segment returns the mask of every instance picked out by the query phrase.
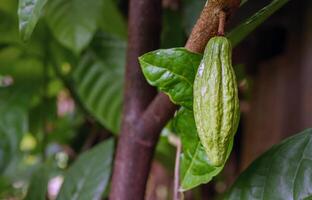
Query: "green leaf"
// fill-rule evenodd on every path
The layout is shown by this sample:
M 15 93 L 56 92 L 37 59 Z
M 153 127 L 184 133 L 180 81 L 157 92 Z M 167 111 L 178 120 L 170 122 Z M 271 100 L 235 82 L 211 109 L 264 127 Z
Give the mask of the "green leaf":
M 97 199 L 101 199 L 101 196 L 107 187 L 111 172 L 114 146 L 114 141 L 111 139 L 99 144 L 92 149 L 80 155 L 79 157 L 69 169 L 65 176 L 65 179 L 57 199 L 60 200 L 66 199 L 67 200 L 72 200 Z
M 273 14 L 280 8 L 290 0 L 273 0 L 270 4 L 263 8 L 244 22 L 240 25 L 231 31 L 227 36 L 231 41 L 233 47 L 237 45 L 239 43 L 249 34 L 265 21 L 265 20 Z
M 148 82 L 152 85 L 158 87 L 158 89 L 165 93 L 169 96 L 173 103 L 177 104 L 182 105 L 192 110 L 193 94 L 193 84 L 196 72 L 202 57 L 200 54 L 191 53 L 184 48 L 174 48 L 172 49 L 158 50 L 145 54 L 139 58 L 142 70 Z
M 227 194 L 225 199 L 234 200 L 257 200 L 280 199 L 308 199 L 312 193 L 312 183 L 311 179 L 312 175 L 312 129 L 308 129 L 285 140 L 279 144 L 274 146 L 255 161 L 240 175 Z
M 118 9 L 115 3 L 115 1 L 111 0 L 104 0 L 104 4 L 102 12 L 102 16 L 99 21 L 99 26 L 106 32 L 125 39 L 127 35 L 127 28 L 125 20 Z
M 40 19 L 42 10 L 47 2 L 47 0 L 19 0 L 18 17 L 19 15 L 19 29 L 23 40 L 28 40 L 30 37 L 39 19 Z
M 102 42 L 100 50 L 96 50 L 98 55 L 90 52 L 85 55 L 78 66 L 74 71 L 73 75 L 74 85 L 80 98 L 90 113 L 104 126 L 114 133 L 118 133 L 120 125 L 122 102 L 124 70 L 125 54 L 125 43 L 118 40 L 102 40 Z
M 205 151 L 198 137 L 193 112 L 189 110 L 182 108 L 178 113 L 174 120 L 174 125 L 176 130 L 181 136 L 183 146 L 183 152 L 181 156 L 181 167 L 180 171 L 181 181 L 181 191 L 189 190 L 201 184 L 210 182 L 214 176 L 218 175 L 224 166 L 218 167 L 211 166 L 208 161 Z M 232 149 L 233 143 L 233 139 L 229 146 L 228 157 Z
M 47 5 L 47 11 L 46 15 L 48 23 L 53 33 L 60 43 L 73 51 L 77 54 L 81 52 L 90 42 L 97 27 L 98 20 L 101 16 L 102 8 L 102 1 L 98 0 L 87 0 L 89 1 L 81 0 L 51 0 Z
M 24 200 L 44 200 L 46 199 L 46 195 L 49 178 L 49 170 L 47 166 L 43 165 L 42 165 L 34 172 L 33 173 L 31 180 L 30 185 L 28 189 L 27 194 Z

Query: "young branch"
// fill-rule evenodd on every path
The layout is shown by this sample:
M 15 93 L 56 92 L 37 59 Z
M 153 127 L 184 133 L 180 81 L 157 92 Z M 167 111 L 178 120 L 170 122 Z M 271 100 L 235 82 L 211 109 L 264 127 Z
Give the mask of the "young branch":
M 219 16 L 219 20 L 218 31 L 218 35 L 220 36 L 224 36 L 225 32 L 225 27 L 226 17 L 226 13 L 224 11 L 220 11 Z

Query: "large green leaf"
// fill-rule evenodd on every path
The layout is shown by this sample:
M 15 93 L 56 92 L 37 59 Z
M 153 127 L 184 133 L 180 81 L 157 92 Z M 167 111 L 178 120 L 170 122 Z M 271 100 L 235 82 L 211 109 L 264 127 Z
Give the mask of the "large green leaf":
M 25 40 L 29 39 L 39 19 L 40 19 L 42 10 L 47 2 L 47 0 L 19 0 L 18 17 L 19 15 L 19 28 L 22 38 Z
M 181 190 L 185 191 L 193 188 L 201 184 L 209 182 L 214 176 L 218 175 L 223 168 L 223 166 L 219 167 L 215 167 L 210 165 L 207 158 L 205 151 L 198 137 L 193 112 L 189 110 L 182 108 L 178 113 L 174 120 L 174 125 L 177 132 L 181 135 L 183 147 L 183 152 L 181 156 Z M 233 143 L 233 139 L 229 146 L 228 157 L 232 149 Z
M 99 25 L 105 32 L 118 36 L 122 38 L 126 38 L 127 34 L 127 28 L 125 20 L 118 9 L 116 5 L 114 0 L 104 0 L 104 4 L 102 14 L 102 16 L 99 21 Z
M 235 200 L 266 200 L 275 199 L 273 200 L 296 199 L 301 200 L 306 199 L 310 199 L 312 195 L 312 129 L 308 129 L 286 140 L 285 140 L 279 144 L 274 146 L 255 161 L 244 171 L 236 181 L 224 199 Z
M 52 31 L 57 39 L 65 46 L 72 50 L 76 53 L 80 53 L 82 49 L 86 47 L 92 39 L 93 35 L 97 28 L 97 24 L 102 12 L 102 0 L 53 0 L 48 2 L 47 7 L 46 17 Z
M 148 82 L 152 85 L 158 87 L 158 89 L 164 92 L 169 95 L 170 99 L 175 103 L 186 107 L 192 110 L 193 94 L 193 84 L 196 72 L 202 57 L 200 54 L 191 53 L 184 48 L 174 48 L 172 49 L 158 50 L 145 54 L 139 58 L 142 70 Z
M 273 0 L 270 4 L 263 8 L 248 19 L 230 32 L 227 36 L 231 41 L 232 42 L 232 46 L 235 46 L 243 40 L 243 39 L 260 25 L 269 17 L 273 14 L 280 8 L 290 0 Z
M 100 123 L 114 133 L 118 133 L 120 125 L 122 102 L 124 69 L 125 57 L 125 43 L 118 40 L 103 40 L 101 46 L 100 50 L 96 50 L 97 54 L 89 52 L 84 56 L 80 63 L 74 71 L 73 76 L 75 87 L 78 93 L 78 94 L 88 111 L 93 114 Z
M 101 196 L 107 187 L 111 172 L 114 146 L 114 141 L 111 139 L 98 145 L 92 149 L 80 155 L 78 159 L 75 162 L 69 169 L 65 177 L 63 185 L 59 194 L 57 198 L 59 200 L 76 200 L 97 199 L 101 199 Z

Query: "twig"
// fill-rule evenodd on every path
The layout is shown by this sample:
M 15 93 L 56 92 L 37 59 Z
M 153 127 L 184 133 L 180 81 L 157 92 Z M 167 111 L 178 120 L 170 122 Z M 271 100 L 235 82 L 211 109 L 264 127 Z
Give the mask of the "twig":
M 218 34 L 220 36 L 224 36 L 225 32 L 225 24 L 226 18 L 226 14 L 223 10 L 221 11 L 220 11 L 219 15 L 219 19 Z
M 174 181 L 173 196 L 173 200 L 180 200 L 181 198 L 179 190 L 179 177 L 180 161 L 180 157 L 182 146 L 180 138 L 172 134 L 169 135 L 169 140 L 170 144 L 174 145 L 177 148 L 176 153 L 175 163 L 174 176 Z

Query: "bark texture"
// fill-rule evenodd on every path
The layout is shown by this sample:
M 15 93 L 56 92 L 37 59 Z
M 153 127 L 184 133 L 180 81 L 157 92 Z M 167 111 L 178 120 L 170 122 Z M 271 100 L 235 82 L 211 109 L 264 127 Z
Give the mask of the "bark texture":
M 158 48 L 160 41 L 161 19 L 161 0 L 130 0 L 129 5 L 128 44 L 127 53 L 127 61 L 125 77 L 123 113 L 122 125 L 114 165 L 112 181 L 112 187 L 110 195 L 110 199 L 144 199 L 146 181 L 150 167 L 151 155 L 153 155 L 153 148 L 146 142 L 141 140 L 135 125 L 140 118 L 143 112 L 155 96 L 156 90 L 148 85 L 141 71 L 138 61 L 139 56 L 147 52 Z

